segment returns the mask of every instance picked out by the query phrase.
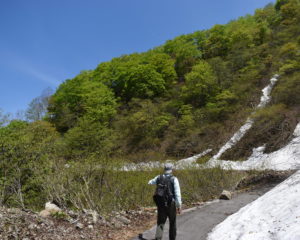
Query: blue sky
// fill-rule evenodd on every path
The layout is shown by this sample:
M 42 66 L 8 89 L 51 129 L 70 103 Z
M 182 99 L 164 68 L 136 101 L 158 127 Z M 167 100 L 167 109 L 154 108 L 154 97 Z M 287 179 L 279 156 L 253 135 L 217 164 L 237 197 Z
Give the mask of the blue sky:
M 1 0 L 0 5 L 0 79 L 1 83 L 0 102 L 0 108 L 5 112 L 15 113 L 19 110 L 25 110 L 32 99 L 38 96 L 48 87 L 55 89 L 59 84 L 65 80 L 73 77 L 83 70 L 94 69 L 99 63 L 124 54 L 146 51 L 165 42 L 179 35 L 209 28 L 216 24 L 224 24 L 241 16 L 254 13 L 255 9 L 263 7 L 274 0 L 173 0 L 47 0 Z

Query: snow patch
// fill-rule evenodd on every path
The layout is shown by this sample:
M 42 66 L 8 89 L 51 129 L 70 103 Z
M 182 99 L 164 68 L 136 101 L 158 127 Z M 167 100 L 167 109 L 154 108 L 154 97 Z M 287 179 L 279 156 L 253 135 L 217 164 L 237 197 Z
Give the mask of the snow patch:
M 212 159 L 219 159 L 222 154 L 236 144 L 245 134 L 252 126 L 253 124 L 253 120 L 250 118 L 248 118 L 246 122 L 231 138 L 228 142 L 224 145 L 223 146 L 216 155 L 213 156 Z
M 264 153 L 265 145 L 254 149 L 252 155 L 245 161 L 239 162 L 241 161 L 233 161 L 217 160 L 213 159 L 209 160 L 208 165 L 210 167 L 219 166 L 224 169 L 245 170 L 255 169 L 262 170 L 266 169 L 281 170 L 300 169 L 300 123 L 298 123 L 294 131 L 293 135 L 293 139 L 284 147 L 274 152 L 267 154 Z
M 230 216 L 225 220 L 214 228 L 212 232 L 208 236 L 207 240 L 218 240 L 222 239 L 231 240 L 264 240 L 269 239 L 292 240 L 300 240 L 300 179 L 300 170 L 289 178 L 253 202 L 242 208 L 236 213 Z
M 176 162 L 177 161 L 168 160 L 164 162 L 154 161 L 156 162 L 143 162 L 135 164 L 134 163 L 128 164 L 122 167 L 121 170 L 124 171 L 130 171 L 145 170 L 149 170 L 157 168 L 163 168 L 164 164 L 167 162 L 169 162 L 173 164 L 176 170 L 177 169 L 184 169 L 195 165 L 193 165 L 197 160 L 197 159 L 203 156 L 212 151 L 212 149 L 207 149 L 201 153 L 188 158 L 182 159 Z
M 219 159 L 222 154 L 236 144 L 248 131 L 252 126 L 254 122 L 252 118 L 251 117 L 247 119 L 245 124 L 241 127 L 219 151 L 217 154 L 212 157 L 212 159 Z M 276 74 L 270 79 L 270 83 L 262 90 L 262 95 L 260 99 L 260 103 L 256 106 L 256 110 L 264 107 L 269 103 L 271 98 L 270 94 L 276 82 L 278 81 L 279 75 Z M 254 110 L 254 112 L 252 114 L 256 112 Z
M 212 151 L 212 149 L 208 149 L 206 150 L 201 153 L 185 159 L 179 160 L 179 161 L 175 163 L 176 169 L 183 169 L 188 167 L 193 166 L 193 165 L 197 160 L 199 158 L 204 156 L 208 153 Z

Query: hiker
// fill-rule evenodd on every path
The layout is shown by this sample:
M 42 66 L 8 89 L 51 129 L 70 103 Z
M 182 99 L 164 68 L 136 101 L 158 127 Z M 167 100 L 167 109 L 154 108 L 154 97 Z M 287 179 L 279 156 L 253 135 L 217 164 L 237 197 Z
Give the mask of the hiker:
M 153 198 L 157 206 L 157 226 L 156 231 L 155 240 L 161 240 L 163 235 L 163 228 L 168 217 L 170 226 L 169 231 L 169 240 L 176 240 L 176 213 L 181 214 L 181 195 L 179 183 L 178 179 L 172 175 L 173 165 L 170 163 L 166 163 L 164 167 L 164 174 L 157 176 L 153 179 L 148 182 L 148 184 L 155 184 L 157 185 L 155 193 Z

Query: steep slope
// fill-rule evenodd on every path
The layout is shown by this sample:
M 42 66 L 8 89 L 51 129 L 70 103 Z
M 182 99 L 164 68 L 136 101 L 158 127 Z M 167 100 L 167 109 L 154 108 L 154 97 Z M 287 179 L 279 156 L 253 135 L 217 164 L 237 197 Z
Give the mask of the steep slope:
M 274 151 L 286 144 L 291 136 L 299 111 L 299 91 L 298 83 L 300 66 L 299 41 L 300 5 L 298 0 L 278 1 L 278 2 L 257 10 L 253 16 L 248 15 L 223 25 L 216 25 L 210 29 L 176 37 L 162 45 L 143 53 L 136 53 L 122 56 L 100 64 L 96 69 L 82 72 L 77 76 L 62 83 L 50 100 L 48 119 L 64 137 L 65 148 L 62 152 L 63 158 L 78 161 L 85 159 L 100 152 L 106 157 L 117 159 L 125 159 L 133 162 L 150 161 L 167 158 L 176 159 L 191 156 L 210 148 L 217 159 L 223 154 L 226 159 L 239 160 L 251 154 L 252 148 L 267 142 L 266 151 Z M 237 147 L 218 151 L 230 138 L 245 121 L 255 106 L 259 104 L 260 89 L 267 85 L 268 80 L 273 73 L 280 73 L 282 80 L 274 87 L 273 100 L 266 110 L 258 111 L 253 117 L 264 124 L 254 124 L 254 130 L 248 132 L 247 140 L 240 141 Z
M 245 161 L 228 161 L 216 160 L 212 159 L 207 163 L 211 166 L 220 166 L 225 169 L 246 170 L 254 169 L 259 170 L 269 169 L 278 170 L 283 170 L 300 169 L 300 124 L 299 122 L 294 131 L 293 135 L 293 139 L 284 147 L 274 152 L 267 154 L 264 153 L 264 146 L 257 148 L 253 150 L 253 154 Z

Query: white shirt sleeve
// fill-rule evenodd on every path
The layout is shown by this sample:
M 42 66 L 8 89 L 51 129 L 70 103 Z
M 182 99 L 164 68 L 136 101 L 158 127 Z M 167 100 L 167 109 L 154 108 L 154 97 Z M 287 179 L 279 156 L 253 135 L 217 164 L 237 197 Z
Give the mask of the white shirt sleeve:
M 159 176 L 154 177 L 156 178 L 151 179 L 148 183 L 149 185 L 153 185 L 157 183 L 157 180 Z
M 175 176 L 174 178 L 174 184 L 175 200 L 176 206 L 177 208 L 181 208 L 182 203 L 181 196 L 181 192 L 179 182 L 177 178 Z

